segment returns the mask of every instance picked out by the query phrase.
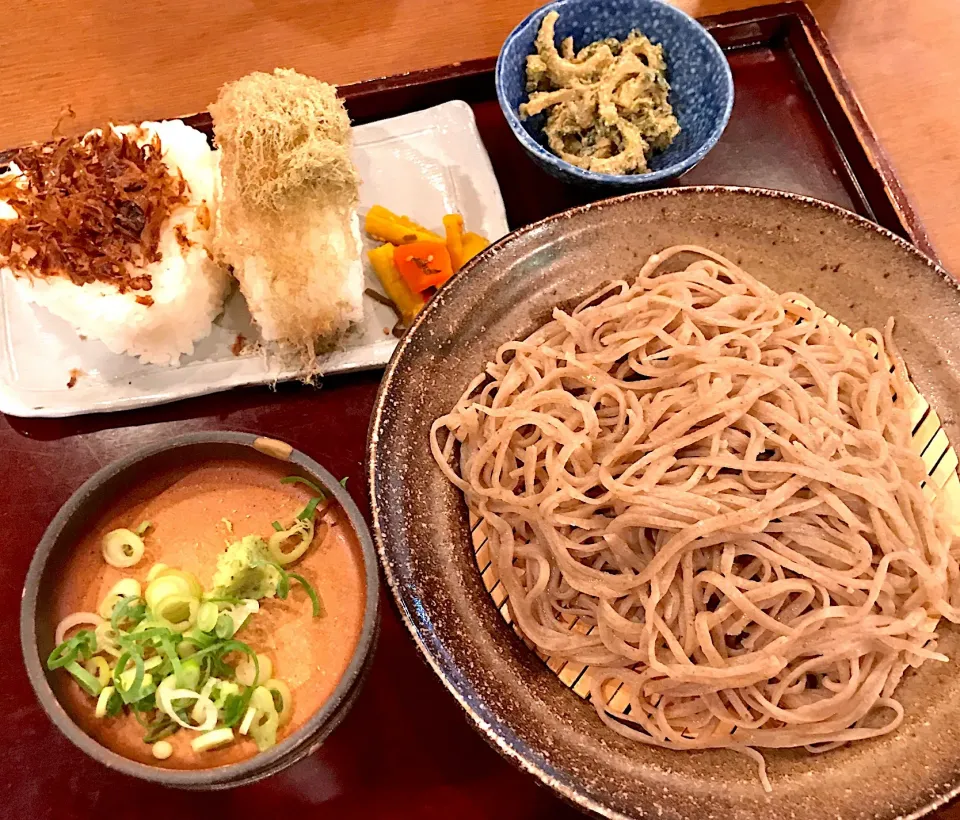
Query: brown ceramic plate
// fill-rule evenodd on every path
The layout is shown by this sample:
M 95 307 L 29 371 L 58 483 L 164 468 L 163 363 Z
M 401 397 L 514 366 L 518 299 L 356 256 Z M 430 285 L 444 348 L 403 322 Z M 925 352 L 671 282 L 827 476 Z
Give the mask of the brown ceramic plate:
M 477 726 L 502 754 L 574 803 L 605 817 L 728 818 L 885 818 L 924 814 L 958 792 L 960 781 L 960 633 L 942 627 L 941 649 L 956 660 L 948 665 L 928 663 L 898 690 L 908 716 L 897 733 L 821 755 L 792 750 L 766 754 L 774 793 L 765 795 L 752 764 L 730 752 L 672 752 L 632 743 L 605 728 L 589 703 L 566 688 L 508 627 L 484 590 L 473 556 L 465 503 L 436 467 L 427 444 L 430 422 L 453 406 L 467 384 L 503 342 L 526 335 L 548 318 L 555 304 L 571 306 L 605 279 L 625 277 L 653 252 L 676 243 L 701 243 L 729 256 L 777 290 L 801 290 L 846 324 L 881 326 L 890 315 L 897 316 L 897 337 L 917 385 L 940 415 L 949 438 L 960 442 L 952 404 L 960 393 L 960 289 L 946 273 L 892 233 L 836 207 L 796 196 L 755 190 L 710 187 L 667 190 L 628 196 L 569 211 L 515 232 L 476 259 L 432 300 L 403 340 L 386 371 L 371 424 L 368 463 L 376 542 L 390 589 L 420 650 Z

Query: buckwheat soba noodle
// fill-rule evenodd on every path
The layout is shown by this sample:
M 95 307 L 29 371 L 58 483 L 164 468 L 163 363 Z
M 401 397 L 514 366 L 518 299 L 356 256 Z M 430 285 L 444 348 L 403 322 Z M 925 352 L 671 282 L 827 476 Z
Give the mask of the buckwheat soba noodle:
M 815 753 L 896 730 L 904 715 L 895 691 L 906 669 L 946 657 L 935 650 L 938 619 L 960 622 L 960 572 L 949 525 L 923 494 L 924 464 L 910 446 L 904 367 L 887 330 L 864 329 L 850 336 L 798 293 L 776 294 L 728 260 L 704 248 L 677 246 L 650 257 L 633 282 L 614 281 L 569 313 L 556 309 L 552 320 L 524 340 L 505 343 L 449 414 L 435 420 L 431 435 L 432 450 L 447 478 L 462 491 L 472 512 L 485 522 L 492 555 L 518 628 L 544 653 L 592 667 L 591 697 L 603 722 L 621 735 L 667 749 L 732 749 L 755 759 L 765 789 L 770 789 L 759 748 L 804 747 Z M 617 686 L 630 697 L 626 714 L 605 704 Z M 664 263 L 677 256 L 695 260 L 678 273 L 664 269 Z

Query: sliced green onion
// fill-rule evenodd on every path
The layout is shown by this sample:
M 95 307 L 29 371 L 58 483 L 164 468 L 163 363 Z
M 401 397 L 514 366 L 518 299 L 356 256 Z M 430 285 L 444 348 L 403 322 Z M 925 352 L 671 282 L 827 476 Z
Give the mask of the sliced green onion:
M 108 532 L 104 537 L 101 544 L 101 549 L 104 560 L 112 566 L 120 568 L 134 567 L 142 558 L 145 550 L 145 544 L 139 535 L 128 529 L 120 528 Z
M 75 661 L 72 661 L 63 668 L 75 678 L 80 686 L 89 694 L 95 697 L 99 696 L 103 687 L 97 679 Z
M 146 697 L 154 693 L 156 688 L 153 684 L 154 677 L 152 673 L 144 673 L 141 681 L 141 685 L 136 697 L 131 697 L 129 701 L 132 705 L 138 703 Z M 118 681 L 122 686 L 117 686 L 118 689 L 122 688 L 129 691 L 136 679 L 136 668 L 128 669 L 119 676 Z
M 67 633 L 76 626 L 85 625 L 90 625 L 97 627 L 103 623 L 103 619 L 97 614 L 92 612 L 77 612 L 65 617 L 57 626 L 55 632 L 55 644 L 59 645 L 65 642 Z
M 279 521 L 274 521 L 272 522 L 272 526 L 276 531 L 281 532 L 283 531 L 283 528 Z
M 235 631 L 233 618 L 227 613 L 221 613 L 218 617 L 215 627 L 215 632 L 218 637 L 225 640 L 231 639 Z
M 274 706 L 272 695 L 265 687 L 257 687 L 251 699 L 251 707 L 256 710 L 254 719 L 249 729 L 250 734 L 257 744 L 259 750 L 264 751 L 276 744 L 276 737 L 279 724 L 279 716 Z
M 304 589 L 311 601 L 313 617 L 324 617 L 326 613 L 322 600 L 319 595 L 308 581 L 301 575 L 297 573 L 288 573 L 289 577 L 299 582 Z
M 315 514 L 318 504 L 325 499 L 320 497 L 315 497 L 309 501 L 303 511 L 302 511 L 297 515 L 297 519 L 302 520 L 312 520 Z
M 165 662 L 164 658 L 159 655 L 155 655 L 144 660 L 144 668 L 146 671 L 150 671 L 160 666 Z
M 248 707 L 238 729 L 238 734 L 243 735 L 247 735 L 255 717 L 256 717 L 257 711 L 253 706 L 248 706 Z
M 165 655 L 171 666 L 171 672 L 174 678 L 179 681 L 183 673 L 183 666 L 181 662 L 176 643 L 170 635 L 159 636 L 160 647 Z
M 253 690 L 249 689 L 243 694 L 231 694 L 226 697 L 223 709 L 223 722 L 225 726 L 231 727 L 237 724 L 245 714 Z
M 100 605 L 110 620 L 92 613 L 78 613 L 61 623 L 65 632 L 82 623 L 96 624 L 96 629 L 81 629 L 68 640 L 61 640 L 48 659 L 48 668 L 66 668 L 84 690 L 96 698 L 95 716 L 99 719 L 129 713 L 144 726 L 146 743 L 156 744 L 182 727 L 201 732 L 201 750 L 232 741 L 236 732 L 250 735 L 262 751 L 275 744 L 278 727 L 289 722 L 293 707 L 289 686 L 272 678 L 272 662 L 267 655 L 257 655 L 249 645 L 233 637 L 248 618 L 261 607 L 256 599 L 206 598 L 195 575 L 158 564 L 150 569 L 145 590 L 135 578 L 124 578 L 112 587 Z M 323 603 L 310 583 L 300 574 L 286 572 L 281 564 L 297 560 L 313 540 L 316 512 L 325 496 L 320 488 L 307 479 L 290 476 L 283 483 L 303 483 L 321 497 L 311 499 L 288 531 L 276 526 L 277 561 L 258 561 L 256 565 L 273 567 L 277 574 L 277 596 L 288 598 L 292 579 L 301 584 L 311 601 L 314 617 L 324 614 Z M 284 554 L 280 545 L 299 536 L 294 549 Z M 139 538 L 150 525 L 145 521 L 132 535 Z M 132 558 L 127 535 L 123 555 Z M 244 656 L 236 664 L 234 652 Z
M 106 653 L 116 658 L 121 654 L 121 649 L 115 638 L 115 634 L 109 621 L 104 621 L 96 627 L 95 634 L 98 650 Z
M 114 607 L 110 622 L 113 632 L 118 633 L 121 631 L 121 626 L 125 621 L 129 621 L 136 625 L 142 623 L 146 616 L 146 606 L 142 598 L 138 597 L 125 597 L 120 599 Z
M 102 687 L 108 684 L 112 676 L 111 668 L 103 657 L 99 656 L 95 656 L 87 660 L 83 665 L 84 669 L 96 678 L 98 682 Z
M 121 696 L 114 690 L 112 695 L 107 704 L 107 717 L 115 717 L 122 713 L 123 709 L 123 701 Z
M 280 578 L 277 585 L 277 597 L 285 601 L 289 594 L 289 577 L 288 573 L 277 565 L 280 571 Z
M 114 669 L 113 675 L 114 685 L 124 702 L 128 704 L 139 700 L 145 674 L 144 669 L 144 662 L 142 656 L 126 651 L 120 657 Z M 126 667 L 132 661 L 134 665 L 134 674 L 130 686 L 123 686 L 123 674 L 127 671 Z
M 164 572 L 170 568 L 164 563 L 158 562 L 152 565 L 147 574 L 146 579 L 148 583 L 151 582 L 164 573 Z
M 289 529 L 272 534 L 268 540 L 268 548 L 271 555 L 277 563 L 283 566 L 293 563 L 303 556 L 314 540 L 315 529 L 313 518 L 299 518 Z M 289 539 L 300 539 L 293 548 L 285 552 L 283 547 Z
M 216 637 L 201 631 L 196 627 L 182 634 L 182 641 L 178 645 L 178 651 L 186 645 L 191 646 L 195 649 L 203 649 L 208 647 L 216 642 Z M 190 654 L 194 653 L 191 650 Z
M 348 476 L 344 476 L 340 481 L 340 485 L 344 488 L 346 488 L 348 479 Z
M 148 720 L 142 715 L 148 714 L 145 708 L 141 709 L 142 702 L 138 702 L 130 705 L 130 710 L 134 717 L 143 729 L 149 730 L 153 724 Z M 155 712 L 156 710 L 155 698 L 154 703 L 150 712 Z
M 246 686 L 255 686 L 258 679 L 268 679 L 272 677 L 273 668 L 271 659 L 266 655 L 257 653 L 254 657 L 254 659 L 244 658 L 236 665 L 235 674 L 237 682 Z
M 241 641 L 233 639 L 222 642 L 200 651 L 193 657 L 198 661 L 203 657 L 212 655 L 215 659 L 219 660 L 231 652 L 240 652 L 247 656 L 253 663 L 259 677 L 259 664 L 256 653 L 249 645 Z M 231 675 L 235 673 L 231 668 Z
M 168 716 L 164 715 L 149 725 L 148 731 L 143 739 L 145 743 L 151 744 L 162 740 L 180 730 L 180 726 L 174 723 Z
M 219 679 L 211 677 L 204 683 L 203 687 L 200 691 L 201 697 L 211 699 L 212 692 L 216 685 L 220 683 Z M 191 717 L 195 723 L 199 723 L 203 718 L 203 700 L 198 700 L 191 713 Z
M 293 710 L 292 696 L 289 687 L 282 680 L 274 679 L 270 679 L 263 684 L 266 689 L 271 692 L 274 701 L 274 705 L 278 712 L 279 716 L 279 726 L 284 726 L 292 716 Z
M 149 689 L 149 693 L 145 694 L 137 701 L 130 704 L 130 708 L 135 714 L 140 713 L 149 713 L 153 712 L 157 709 L 156 698 L 156 688 L 151 679 Z M 148 673 L 145 677 L 145 681 L 153 676 Z
M 204 733 L 192 741 L 191 745 L 194 751 L 199 752 L 219 748 L 230 743 L 234 740 L 234 736 L 233 731 L 229 728 L 220 728 Z
M 95 717 L 100 718 L 106 717 L 108 713 L 108 707 L 115 693 L 115 688 L 112 686 L 105 686 L 100 692 L 95 709 Z
M 117 603 L 123 598 L 140 598 L 142 591 L 140 583 L 135 578 L 123 578 L 112 587 L 102 601 L 98 610 L 98 614 L 104 618 L 111 618 L 114 609 Z
M 239 697 L 240 692 L 240 688 L 236 683 L 229 681 L 221 681 L 216 688 L 218 689 L 217 696 L 215 703 L 219 711 L 225 709 L 227 700 L 232 696 Z
M 190 595 L 178 594 L 172 594 L 160 599 L 152 609 L 154 618 L 162 625 L 176 632 L 182 633 L 195 624 L 200 605 L 199 599 Z
M 134 530 L 135 534 L 141 537 L 153 526 L 152 522 L 148 520 L 145 520 Z
M 176 676 L 179 688 L 184 689 L 196 689 L 199 685 L 201 670 L 200 664 L 194 657 L 186 660 L 182 663 L 180 671 Z
M 193 690 L 179 688 L 158 690 L 157 700 L 159 709 L 170 717 L 181 727 L 197 731 L 206 732 L 214 728 L 218 718 L 218 712 L 213 702 L 208 698 Z M 178 701 L 187 700 L 195 700 L 204 704 L 205 718 L 200 725 L 192 725 L 181 718 L 173 704 L 174 700 Z
M 147 605 L 152 612 L 156 613 L 159 605 L 164 598 L 175 596 L 182 596 L 199 599 L 202 595 L 203 589 L 193 574 L 169 569 L 149 583 L 144 594 Z
M 219 609 L 216 603 L 206 601 L 199 606 L 196 619 L 196 626 L 201 632 L 208 633 L 215 629 L 219 615 Z
M 138 647 L 160 643 L 165 639 L 172 640 L 179 638 L 179 634 L 166 627 L 151 625 L 144 622 L 137 626 L 137 631 L 133 632 L 121 633 L 118 638 L 118 642 L 125 648 Z
M 322 488 L 312 481 L 306 478 L 299 476 L 289 476 L 279 480 L 283 484 L 292 484 L 299 483 L 306 486 L 321 497 L 321 500 L 325 499 L 325 494 Z
M 79 659 L 83 661 L 97 651 L 96 634 L 90 630 L 80 630 L 77 634 L 57 645 L 48 657 L 47 662 L 47 668 L 52 671 L 58 668 L 65 667 Z

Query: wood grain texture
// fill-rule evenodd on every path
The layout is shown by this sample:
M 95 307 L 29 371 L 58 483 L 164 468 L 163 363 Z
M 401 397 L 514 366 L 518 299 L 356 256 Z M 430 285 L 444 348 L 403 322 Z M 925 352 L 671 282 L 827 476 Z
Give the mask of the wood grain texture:
M 532 0 L 482 0 L 472 3 L 438 3 L 431 0 L 232 0 L 142 0 L 136 4 L 121 0 L 5 0 L 4 18 L 17 23 L 5 33 L 0 59 L 0 147 L 48 137 L 67 105 L 77 114 L 63 126 L 78 131 L 110 119 L 117 121 L 176 116 L 205 108 L 223 82 L 252 70 L 288 66 L 340 83 L 495 54 L 508 31 L 539 2 Z M 960 271 L 960 209 L 953 208 L 953 192 L 960 187 L 960 63 L 953 48 L 960 39 L 960 4 L 951 0 L 808 0 L 822 24 L 863 106 L 948 267 Z M 698 16 L 757 4 L 748 0 L 675 0 L 679 6 Z

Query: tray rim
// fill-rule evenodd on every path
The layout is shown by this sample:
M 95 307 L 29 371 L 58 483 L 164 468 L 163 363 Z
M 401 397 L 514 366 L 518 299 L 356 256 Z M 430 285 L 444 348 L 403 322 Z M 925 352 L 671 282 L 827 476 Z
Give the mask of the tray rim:
M 915 246 L 937 263 L 941 263 L 927 232 L 901 182 L 886 151 L 883 147 L 842 67 L 834 55 L 828 39 L 813 11 L 804 0 L 789 0 L 785 2 L 769 4 L 700 18 L 700 22 L 713 34 L 724 28 L 781 18 L 795 18 L 802 28 L 835 95 L 852 126 L 863 149 L 884 186 L 886 194 Z M 830 118 L 823 111 L 824 118 L 830 125 Z M 814 97 L 819 96 L 811 90 Z
M 764 24 L 778 23 L 787 28 L 786 37 L 802 33 L 845 116 L 869 165 L 881 184 L 889 205 L 897 216 L 899 224 L 914 245 L 939 264 L 940 259 L 886 152 L 869 122 L 857 97 L 832 51 L 827 37 L 809 6 L 802 0 L 788 0 L 739 10 L 734 10 L 695 18 L 720 42 L 721 49 L 726 53 L 770 41 L 758 29 L 755 35 L 729 41 L 723 34 L 734 36 L 742 31 L 749 34 L 749 27 Z M 395 74 L 371 78 L 340 86 L 339 91 L 347 102 L 370 100 L 383 93 L 415 89 L 437 83 L 484 79 L 489 73 L 491 81 L 497 58 L 495 56 L 462 61 Z M 814 88 L 808 88 L 832 134 L 842 159 L 847 160 L 847 150 L 834 132 L 835 119 L 822 110 L 821 95 Z M 849 168 L 849 175 L 858 184 L 862 183 L 861 175 Z M 871 207 L 876 199 L 863 192 L 862 199 Z M 799 70 L 806 80 L 806 71 L 799 65 Z

